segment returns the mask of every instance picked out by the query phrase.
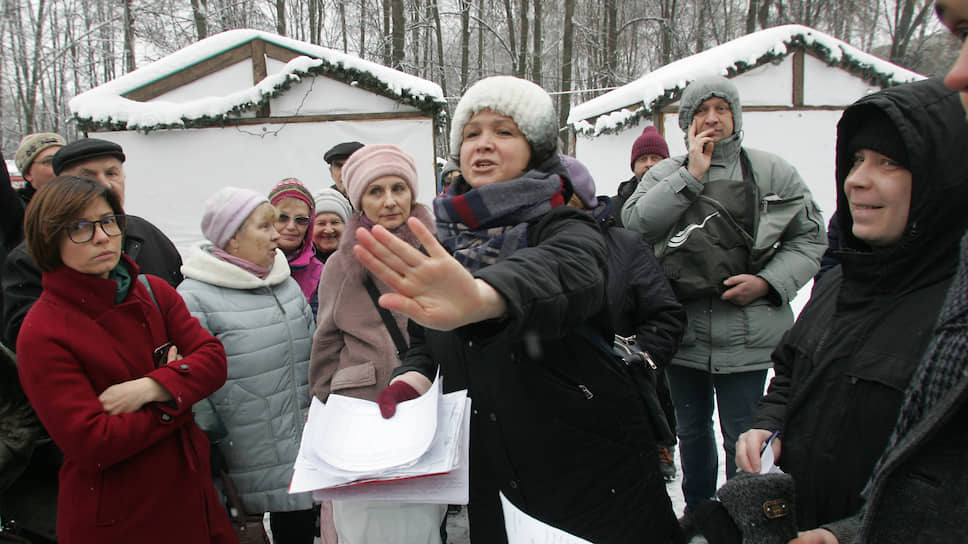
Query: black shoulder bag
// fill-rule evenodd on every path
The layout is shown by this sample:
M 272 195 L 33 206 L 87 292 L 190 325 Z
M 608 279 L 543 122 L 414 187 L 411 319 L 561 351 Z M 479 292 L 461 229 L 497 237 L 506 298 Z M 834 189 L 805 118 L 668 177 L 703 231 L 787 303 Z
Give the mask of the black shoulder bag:
M 371 277 L 368 274 L 364 279 L 363 283 L 369 295 L 393 341 L 397 351 L 397 357 L 402 360 L 402 356 L 408 348 L 407 343 L 395 320 L 389 310 L 379 305 L 378 301 L 380 293 L 373 282 Z
M 635 336 L 625 337 L 615 334 L 612 345 L 608 346 L 607 342 L 587 326 L 576 328 L 576 332 L 619 366 L 629 375 L 640 392 L 655 434 L 654 438 L 657 444 L 675 443 L 675 436 L 667 421 L 656 391 L 657 371 L 658 367 L 650 355 L 639 348 L 635 341 Z

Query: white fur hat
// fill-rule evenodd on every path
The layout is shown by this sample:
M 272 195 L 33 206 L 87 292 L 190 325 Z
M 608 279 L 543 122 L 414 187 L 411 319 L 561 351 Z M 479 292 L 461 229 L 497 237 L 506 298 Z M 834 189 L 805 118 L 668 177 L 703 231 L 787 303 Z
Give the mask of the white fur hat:
M 488 110 L 512 118 L 530 145 L 533 153 L 540 160 L 554 153 L 557 148 L 557 123 L 552 99 L 546 91 L 533 82 L 510 76 L 493 76 L 479 81 L 470 87 L 461 98 L 455 110 L 451 127 L 451 154 L 459 156 L 464 125 L 479 111 Z

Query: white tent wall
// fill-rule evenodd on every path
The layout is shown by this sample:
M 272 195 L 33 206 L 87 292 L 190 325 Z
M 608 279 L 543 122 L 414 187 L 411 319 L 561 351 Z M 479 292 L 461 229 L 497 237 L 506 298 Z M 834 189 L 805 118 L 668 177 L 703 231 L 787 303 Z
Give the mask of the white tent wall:
M 113 141 L 123 146 L 127 158 L 125 166 L 127 176 L 125 202 L 126 212 L 147 218 L 168 235 L 182 253 L 193 243 L 202 239 L 200 224 L 206 198 L 223 186 L 245 187 L 266 195 L 277 182 L 287 177 L 299 178 L 312 192 L 331 186 L 332 180 L 322 154 L 336 143 L 353 140 L 367 144 L 392 143 L 401 147 L 415 158 L 419 178 L 418 201 L 429 205 L 435 195 L 436 183 L 434 171 L 433 128 L 431 119 L 402 119 L 398 120 L 306 122 L 214 128 L 151 131 L 147 134 L 134 131 L 93 133 L 89 136 Z

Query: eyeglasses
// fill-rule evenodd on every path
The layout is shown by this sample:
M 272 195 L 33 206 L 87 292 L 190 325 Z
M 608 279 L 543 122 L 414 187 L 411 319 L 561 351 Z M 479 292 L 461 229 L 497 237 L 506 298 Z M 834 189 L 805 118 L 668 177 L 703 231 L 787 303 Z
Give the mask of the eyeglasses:
M 307 216 L 298 216 L 292 217 L 286 214 L 280 214 L 276 222 L 283 224 L 287 224 L 291 221 L 294 221 L 296 225 L 303 227 L 307 226 L 311 223 L 311 218 Z
M 95 221 L 80 221 L 69 225 L 65 228 L 71 241 L 79 244 L 88 242 L 94 237 L 96 225 L 100 225 L 103 232 L 110 237 L 115 237 L 121 235 L 123 231 L 125 215 L 111 215 Z

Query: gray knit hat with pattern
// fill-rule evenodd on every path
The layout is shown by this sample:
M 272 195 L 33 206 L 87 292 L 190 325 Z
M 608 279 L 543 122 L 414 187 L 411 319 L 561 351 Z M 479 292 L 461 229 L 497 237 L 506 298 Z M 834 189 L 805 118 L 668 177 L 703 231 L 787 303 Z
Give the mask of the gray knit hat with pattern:
M 738 90 L 733 82 L 720 76 L 708 76 L 697 79 L 689 84 L 683 92 L 680 100 L 678 121 L 681 129 L 687 133 L 697 110 L 701 104 L 711 97 L 718 97 L 723 99 L 729 104 L 733 119 L 734 134 L 742 131 L 742 107 Z
M 454 112 L 451 128 L 451 154 L 459 156 L 464 126 L 477 113 L 483 110 L 488 110 L 512 118 L 531 146 L 533 155 L 540 160 L 552 155 L 557 148 L 557 136 L 558 128 L 552 99 L 546 91 L 533 82 L 510 76 L 493 76 L 479 81 L 470 87 L 461 98 Z

